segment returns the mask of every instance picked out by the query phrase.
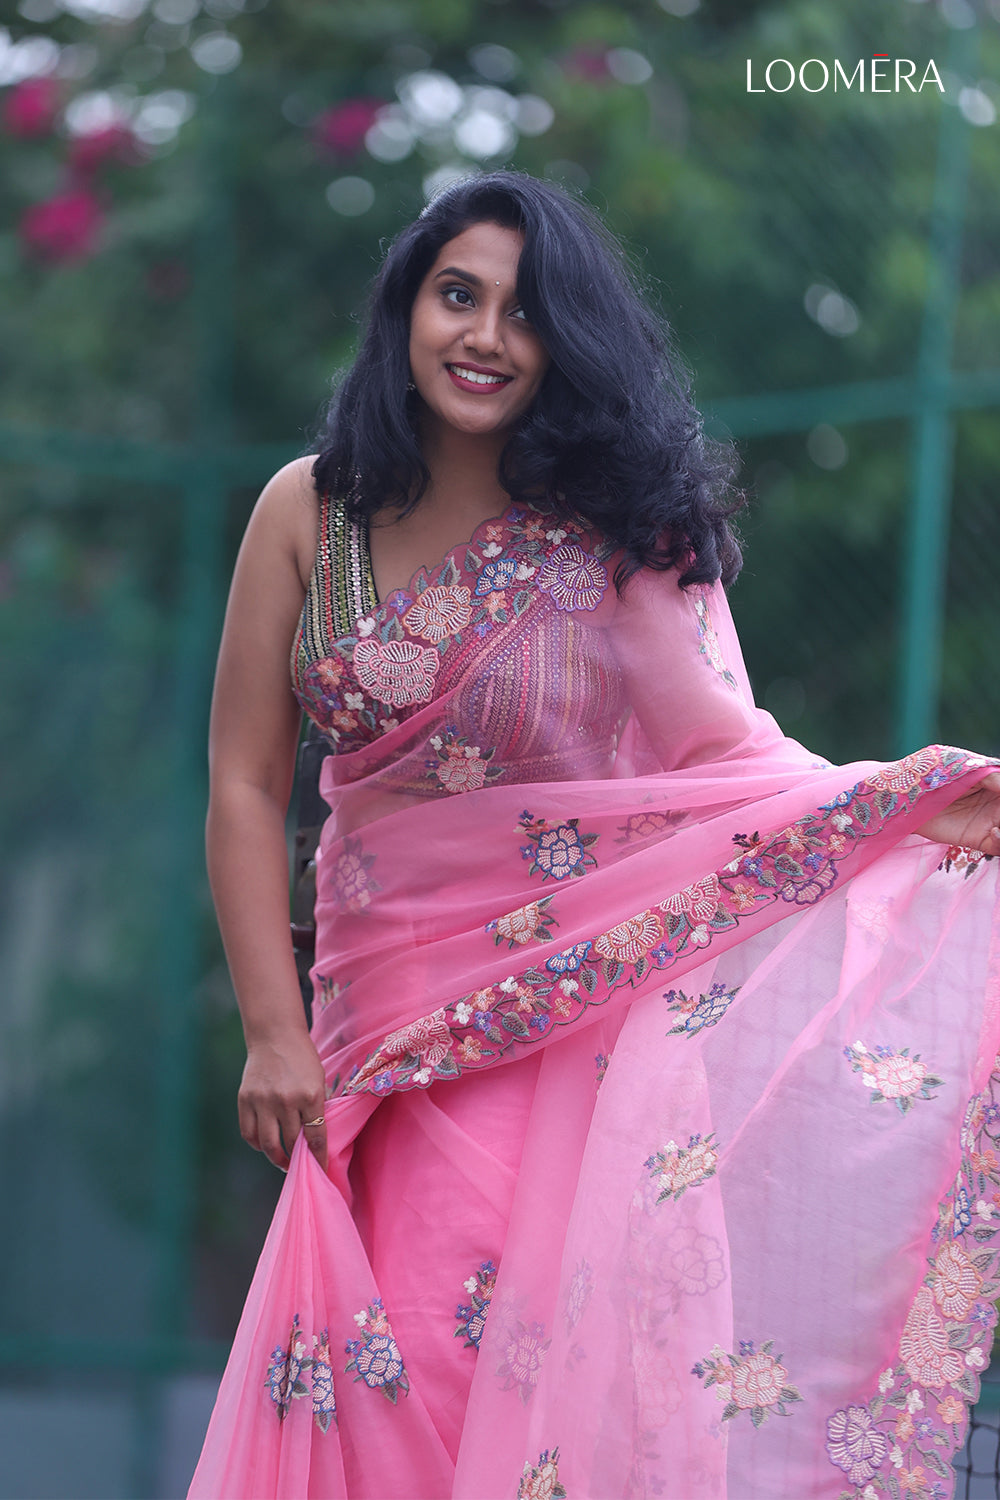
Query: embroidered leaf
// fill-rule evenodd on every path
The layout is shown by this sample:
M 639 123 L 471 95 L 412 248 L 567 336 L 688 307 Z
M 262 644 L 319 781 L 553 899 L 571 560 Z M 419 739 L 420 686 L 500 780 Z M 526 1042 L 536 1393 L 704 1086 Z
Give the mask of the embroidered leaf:
M 593 994 L 597 985 L 597 975 L 591 966 L 586 966 L 579 971 L 579 978 L 590 995 Z
M 435 1072 L 440 1076 L 445 1077 L 458 1075 L 459 1069 L 457 1062 L 452 1054 L 448 1053 L 445 1057 L 435 1068 Z
M 729 1402 L 723 1407 L 722 1418 L 723 1421 L 730 1420 L 739 1414 L 740 1407 L 734 1402 Z M 706 1381 L 706 1386 L 713 1382 Z
M 751 1422 L 755 1428 L 759 1428 L 766 1419 L 768 1414 L 765 1408 L 759 1407 L 755 1407 L 750 1409 Z
M 491 1026 L 485 1033 L 486 1037 L 491 1041 L 495 1043 L 502 1043 L 503 1039 L 503 1033 L 495 1026 Z
M 977 1377 L 970 1371 L 965 1371 L 956 1380 L 951 1383 L 954 1388 L 967 1396 L 970 1401 L 975 1401 L 978 1393 L 978 1384 Z
M 921 1455 L 927 1467 L 934 1471 L 940 1478 L 954 1482 L 954 1469 L 937 1453 L 932 1449 L 926 1448 L 921 1450 Z
M 874 800 L 875 805 L 882 817 L 886 817 L 894 809 L 897 804 L 898 799 L 894 792 L 886 790 L 880 790 L 875 793 Z
M 520 1037 L 528 1036 L 528 1027 L 523 1018 L 518 1012 L 513 1011 L 502 1015 L 500 1024 L 509 1032 Z

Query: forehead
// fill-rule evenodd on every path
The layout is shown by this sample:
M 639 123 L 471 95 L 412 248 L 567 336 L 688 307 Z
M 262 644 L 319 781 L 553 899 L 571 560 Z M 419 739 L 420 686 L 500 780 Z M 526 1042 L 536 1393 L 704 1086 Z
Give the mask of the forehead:
M 482 222 L 471 225 L 442 246 L 428 273 L 430 277 L 447 265 L 470 271 L 484 279 L 514 281 L 523 244 L 523 236 L 519 231 L 491 222 Z

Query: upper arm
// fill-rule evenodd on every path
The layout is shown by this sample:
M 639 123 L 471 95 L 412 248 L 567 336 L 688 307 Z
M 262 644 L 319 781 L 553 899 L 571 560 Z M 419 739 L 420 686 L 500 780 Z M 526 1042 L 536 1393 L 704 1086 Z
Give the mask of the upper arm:
M 291 788 L 300 711 L 291 689 L 288 655 L 305 596 L 309 562 L 315 553 L 318 505 L 310 474 L 312 458 L 296 460 L 278 472 L 265 487 L 251 515 L 234 570 L 220 646 L 211 714 L 209 750 L 212 788 L 236 780 L 252 783 L 286 804 Z

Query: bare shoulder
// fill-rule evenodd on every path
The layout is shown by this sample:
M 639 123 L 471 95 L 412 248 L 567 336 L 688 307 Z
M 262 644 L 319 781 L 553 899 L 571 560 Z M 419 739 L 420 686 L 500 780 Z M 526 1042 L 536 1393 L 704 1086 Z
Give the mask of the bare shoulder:
M 252 532 L 266 536 L 269 550 L 277 549 L 294 559 L 304 590 L 307 586 L 316 552 L 319 504 L 312 473 L 315 455 L 307 455 L 291 461 L 276 472 L 264 487 L 256 504 L 248 529 L 248 538 Z

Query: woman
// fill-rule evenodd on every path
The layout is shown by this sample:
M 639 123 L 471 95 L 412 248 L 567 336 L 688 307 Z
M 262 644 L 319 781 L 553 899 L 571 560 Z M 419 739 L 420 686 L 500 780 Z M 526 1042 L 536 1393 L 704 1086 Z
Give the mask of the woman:
M 727 521 L 726 461 L 707 446 L 664 337 L 600 225 L 555 187 L 499 172 L 447 189 L 394 244 L 376 283 L 366 338 L 334 404 L 322 453 L 284 469 L 264 490 L 239 556 L 223 640 L 213 715 L 209 869 L 248 1041 L 240 1127 L 288 1176 L 245 1310 L 191 1494 L 196 1497 L 557 1497 L 943 1494 L 990 1343 L 1000 1233 L 994 1063 L 999 1041 L 995 912 L 1000 776 L 984 759 L 936 746 L 891 765 L 828 766 L 788 739 L 753 703 L 723 591 L 740 561 Z M 306 1032 L 288 940 L 284 820 L 301 704 L 333 742 L 321 786 L 332 809 L 319 848 L 314 1022 Z

